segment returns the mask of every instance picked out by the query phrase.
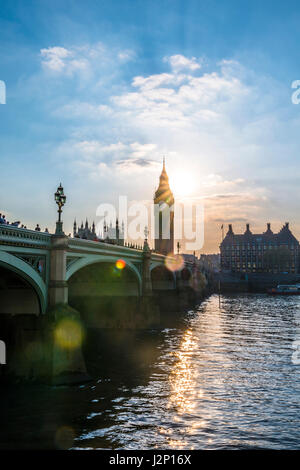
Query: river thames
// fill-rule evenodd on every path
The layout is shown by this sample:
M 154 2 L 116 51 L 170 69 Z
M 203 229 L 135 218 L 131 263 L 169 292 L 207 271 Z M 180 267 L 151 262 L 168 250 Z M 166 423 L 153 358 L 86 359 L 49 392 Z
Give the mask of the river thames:
M 300 449 L 300 366 L 297 356 L 297 342 L 300 338 L 300 297 L 269 297 L 263 294 L 238 294 L 219 297 L 214 295 L 204 301 L 199 308 L 188 312 L 183 318 L 175 320 L 169 328 L 137 332 L 131 331 L 89 332 L 85 353 L 89 370 L 94 379 L 88 385 L 53 387 L 34 385 L 1 387 L 1 417 L 0 445 L 2 449 L 53 449 L 57 448 L 92 449 Z

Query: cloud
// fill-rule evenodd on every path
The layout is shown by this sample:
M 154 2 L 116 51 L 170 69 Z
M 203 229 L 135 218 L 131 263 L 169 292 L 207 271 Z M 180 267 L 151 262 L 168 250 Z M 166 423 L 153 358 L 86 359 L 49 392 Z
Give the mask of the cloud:
M 118 58 L 123 62 L 127 62 L 133 60 L 135 57 L 136 56 L 134 51 L 132 50 L 127 49 L 127 50 L 122 51 L 118 53 Z
M 164 59 L 170 70 L 149 74 L 136 74 L 125 84 L 110 87 L 105 97 L 70 101 L 52 111 L 64 123 L 69 124 L 69 135 L 64 147 L 64 155 L 69 154 L 74 171 L 84 171 L 88 178 L 108 174 L 114 186 L 119 185 L 122 177 L 130 190 L 139 185 L 141 198 L 145 198 L 144 190 L 157 184 L 162 154 L 167 156 L 167 168 L 172 182 L 172 172 L 188 172 L 195 181 L 196 190 L 192 197 L 204 202 L 206 219 L 212 225 L 208 242 L 211 246 L 216 243 L 215 225 L 220 220 L 242 222 L 255 220 L 264 225 L 266 219 L 276 220 L 295 210 L 296 201 L 291 192 L 297 190 L 287 183 L 295 176 L 295 162 L 298 157 L 299 137 L 298 129 L 300 120 L 285 94 L 281 85 L 268 77 L 259 76 L 255 71 L 247 70 L 238 61 L 224 60 L 206 70 L 203 61 L 178 54 Z M 285 178 L 284 190 L 280 193 L 271 182 L 280 174 L 277 188 L 282 186 Z M 66 56 L 62 61 L 70 61 L 72 56 Z M 141 180 L 137 175 L 144 175 Z M 282 98 L 287 100 L 286 106 Z
M 238 178 L 231 180 L 225 180 L 221 175 L 215 174 L 210 174 L 201 179 L 201 186 L 205 188 L 209 188 L 213 187 L 214 188 L 222 186 L 227 188 L 242 184 L 246 181 L 242 178 Z
M 243 217 L 239 217 L 233 218 L 235 217 L 230 217 L 226 218 L 227 217 L 223 218 L 216 218 L 212 219 L 214 222 L 219 223 L 226 223 L 243 222 L 247 222 L 248 220 L 247 218 Z
M 70 51 L 65 48 L 61 47 L 50 47 L 46 49 L 41 49 L 40 53 L 42 58 L 42 65 L 46 68 L 50 69 L 52 71 L 61 72 L 65 68 L 67 59 L 71 55 L 72 55 Z
M 181 84 L 181 83 L 189 78 L 189 76 L 182 74 L 161 73 L 161 74 L 150 75 L 149 77 L 138 76 L 134 78 L 132 82 L 132 86 L 140 89 L 146 92 L 166 85 L 172 85 L 177 86 Z M 164 90 L 160 88 L 161 92 Z
M 230 74 L 228 68 L 224 67 L 220 72 L 203 73 L 200 77 L 190 74 L 173 72 L 150 75 L 146 77 L 138 76 L 132 80 L 132 87 L 136 90 L 111 97 L 112 108 L 120 114 L 126 113 L 127 119 L 132 119 L 132 124 L 144 129 L 159 128 L 163 127 L 172 130 L 180 128 L 196 131 L 202 123 L 206 128 L 213 125 L 226 125 L 229 117 L 227 114 L 228 108 L 243 104 L 250 92 L 250 88 L 237 77 Z
M 134 142 L 130 144 L 130 148 L 132 151 L 132 156 L 137 158 L 144 157 L 147 155 L 154 154 L 152 153 L 156 151 L 156 145 L 154 144 L 141 144 L 138 142 Z
M 196 76 L 192 73 L 179 73 L 172 70 L 168 73 L 155 74 L 146 76 L 134 76 L 131 83 L 131 90 L 109 96 L 105 103 L 85 102 L 77 102 L 69 103 L 54 111 L 58 115 L 71 118 L 80 117 L 89 121 L 93 119 L 106 119 L 109 124 L 111 119 L 131 134 L 137 134 L 141 132 L 145 135 L 152 135 L 163 129 L 170 134 L 176 133 L 176 140 L 184 135 L 177 131 L 193 133 L 192 141 L 197 140 L 197 136 L 206 132 L 210 134 L 214 131 L 218 135 L 232 136 L 232 121 L 243 108 L 252 91 L 250 86 L 244 83 L 228 68 L 229 64 L 222 64 L 221 70 Z M 179 54 L 180 59 L 185 57 Z M 185 58 L 188 63 L 191 59 Z
M 85 56 L 80 53 L 80 48 L 79 50 L 75 48 L 71 49 L 67 49 L 63 47 L 51 47 L 47 49 L 41 49 L 40 53 L 42 58 L 42 64 L 43 68 L 50 71 L 58 74 L 63 73 L 67 75 L 73 75 L 77 71 L 83 71 L 88 69 L 89 65 L 89 61 Z
M 184 69 L 190 69 L 188 70 L 194 71 L 200 69 L 202 65 L 203 61 L 203 59 L 195 59 L 197 58 L 193 57 L 190 59 L 180 54 L 170 56 L 164 58 L 164 61 L 169 63 L 170 64 L 173 71 L 178 71 Z
M 118 169 L 118 171 L 125 172 L 130 171 L 131 173 L 140 172 L 142 168 L 157 168 L 158 165 L 157 160 L 153 159 L 153 155 L 158 156 L 155 144 L 144 144 L 137 142 L 126 143 L 120 142 L 108 144 L 95 140 L 85 140 L 83 141 L 63 142 L 56 151 L 56 156 L 63 156 L 72 162 L 72 169 L 76 172 L 85 169 L 89 174 L 93 178 L 104 170 L 106 174 L 113 175 L 114 170 Z
M 125 159 L 117 161 L 116 164 L 117 165 L 123 169 L 127 169 L 132 170 L 138 167 L 144 168 L 158 165 L 157 164 L 157 162 L 152 160 L 141 158 L 127 158 L 129 159 Z
M 114 65 L 116 66 L 118 62 L 122 64 L 131 60 L 135 57 L 135 52 L 128 49 L 124 50 L 120 50 L 116 48 L 107 48 L 103 43 L 99 42 L 98 43 L 79 46 L 71 46 L 67 48 L 59 46 L 44 48 L 40 50 L 41 63 L 44 70 L 53 73 L 57 75 L 72 76 L 83 73 L 91 75 L 96 71 Z

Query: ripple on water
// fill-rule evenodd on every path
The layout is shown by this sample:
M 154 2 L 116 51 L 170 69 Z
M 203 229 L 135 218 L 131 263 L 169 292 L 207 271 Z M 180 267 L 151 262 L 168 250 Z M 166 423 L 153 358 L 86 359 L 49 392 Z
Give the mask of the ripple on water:
M 95 447 L 105 441 L 105 446 L 130 449 L 147 448 L 181 449 L 254 448 L 298 448 L 300 441 L 299 421 L 300 401 L 300 366 L 293 365 L 291 358 L 293 341 L 300 332 L 300 299 L 294 297 L 281 299 L 268 297 L 264 295 L 234 295 L 222 297 L 220 308 L 218 296 L 211 296 L 197 310 L 189 313 L 184 329 L 167 328 L 162 332 L 163 340 L 157 347 L 159 354 L 156 361 L 150 365 L 150 376 L 146 382 L 130 388 L 126 384 L 119 388 L 119 396 L 114 396 L 111 401 L 115 408 L 115 415 L 106 418 L 112 420 L 109 427 L 103 420 L 103 427 L 89 430 L 81 435 L 77 441 Z M 90 424 L 93 413 L 86 416 Z

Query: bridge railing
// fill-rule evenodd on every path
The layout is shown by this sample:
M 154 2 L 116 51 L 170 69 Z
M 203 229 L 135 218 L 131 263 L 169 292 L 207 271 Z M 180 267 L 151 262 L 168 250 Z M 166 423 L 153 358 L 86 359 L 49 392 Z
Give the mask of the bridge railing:
M 68 245 L 69 249 L 80 248 L 96 251 L 101 251 L 127 253 L 135 254 L 137 256 L 141 257 L 142 253 L 142 250 L 121 245 L 114 244 L 101 241 L 97 241 L 78 238 L 71 238 L 71 236 L 68 240 Z
M 50 246 L 51 242 L 51 234 L 44 232 L 40 232 L 33 230 L 26 229 L 8 225 L 0 224 L 0 244 L 21 244 L 39 246 Z
M 69 237 L 68 242 L 69 247 L 83 246 L 81 247 L 89 246 L 95 248 L 103 249 L 115 252 L 116 251 L 121 251 L 129 253 L 134 253 L 140 256 L 142 255 L 143 251 L 142 249 L 129 246 L 110 243 L 101 240 L 97 241 L 74 237 Z M 151 257 L 156 259 L 161 260 L 165 259 L 165 256 L 151 250 Z

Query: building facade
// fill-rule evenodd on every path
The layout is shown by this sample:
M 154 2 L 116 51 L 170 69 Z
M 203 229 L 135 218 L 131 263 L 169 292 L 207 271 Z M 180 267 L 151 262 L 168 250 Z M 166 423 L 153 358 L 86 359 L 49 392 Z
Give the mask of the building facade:
M 103 233 L 103 239 L 112 243 L 114 243 L 118 245 L 124 246 L 124 224 L 122 221 L 121 228 L 119 226 L 118 217 L 116 220 L 115 227 L 112 226 L 112 222 L 110 222 L 110 226 L 109 224 L 108 226 L 104 220 Z
M 201 254 L 200 256 L 199 265 L 203 270 L 208 271 L 219 272 L 220 270 L 220 254 Z
M 117 218 L 114 228 L 111 221 L 109 225 L 104 221 L 103 228 L 103 233 L 96 233 L 94 221 L 90 228 L 87 219 L 85 225 L 77 226 L 76 220 L 74 221 L 73 230 L 73 237 L 78 238 L 96 241 L 100 241 L 119 245 L 124 246 L 124 225 L 123 221 L 120 229 L 118 220 Z
M 165 167 L 165 158 L 163 161 L 163 168 L 160 177 L 159 185 L 154 196 L 155 224 L 159 224 L 155 226 L 155 251 L 162 254 L 166 255 L 170 253 L 174 254 L 174 197 L 169 185 L 169 179 Z
M 269 222 L 266 231 L 261 234 L 252 234 L 249 224 L 246 224 L 246 231 L 242 234 L 235 234 L 230 223 L 228 231 L 220 246 L 221 262 L 221 270 L 229 272 L 248 272 L 297 273 L 299 266 L 299 242 L 292 233 L 289 228 L 289 223 L 285 224 L 278 233 L 273 233 Z
M 79 238 L 84 239 L 97 241 L 99 239 L 98 238 L 95 231 L 95 226 L 94 221 L 91 227 L 89 226 L 88 221 L 87 219 L 85 225 L 84 225 L 82 221 L 81 226 L 77 226 L 76 220 L 74 220 L 73 229 L 73 237 L 75 238 Z

